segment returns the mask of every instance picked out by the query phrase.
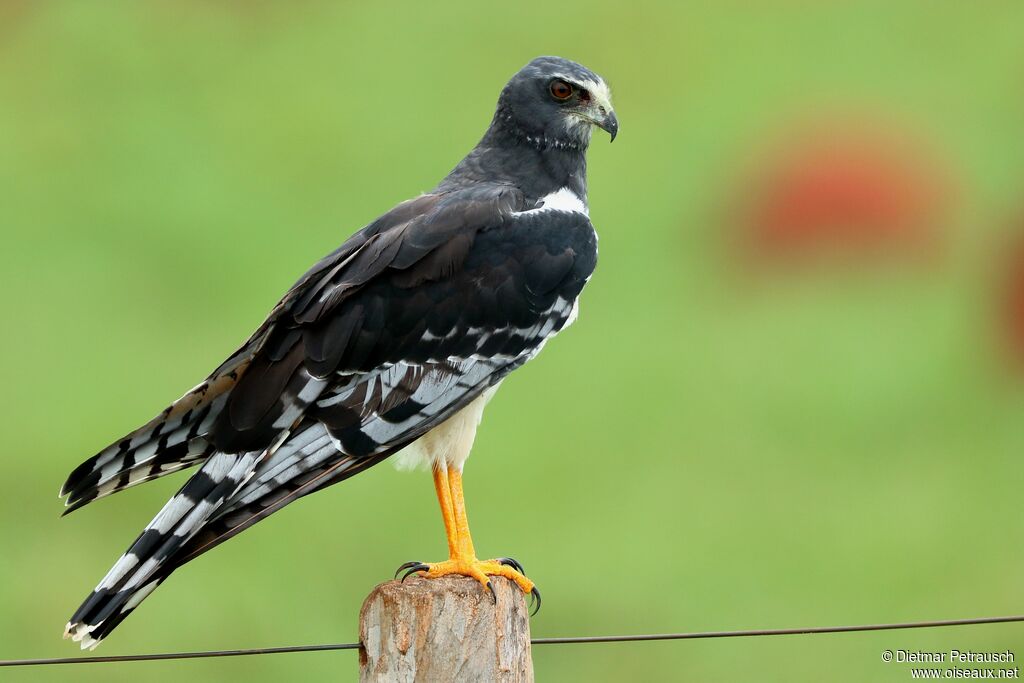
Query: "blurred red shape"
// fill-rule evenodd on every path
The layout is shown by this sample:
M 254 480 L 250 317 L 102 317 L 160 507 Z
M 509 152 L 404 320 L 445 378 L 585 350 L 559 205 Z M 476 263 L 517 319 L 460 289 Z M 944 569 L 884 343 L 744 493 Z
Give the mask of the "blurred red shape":
M 1003 251 L 1002 266 L 1000 270 L 999 295 L 1000 322 L 1002 329 L 1001 337 L 1009 359 L 1018 369 L 1024 370 L 1024 232 L 1018 232 Z
M 746 215 L 743 224 L 747 245 L 759 256 L 805 256 L 826 253 L 861 255 L 929 251 L 935 245 L 948 194 L 948 183 L 932 157 L 892 127 L 835 123 L 816 126 L 787 137 L 773 152 L 766 155 L 755 168 L 747 194 Z

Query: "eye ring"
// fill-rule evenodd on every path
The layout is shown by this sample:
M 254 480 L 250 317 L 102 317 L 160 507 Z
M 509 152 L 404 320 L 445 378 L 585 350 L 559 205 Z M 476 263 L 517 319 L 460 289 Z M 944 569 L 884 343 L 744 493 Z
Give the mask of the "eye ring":
M 549 88 L 550 93 L 553 98 L 558 101 L 563 102 L 569 99 L 574 94 L 575 89 L 572 85 L 561 79 L 555 79 L 550 83 Z

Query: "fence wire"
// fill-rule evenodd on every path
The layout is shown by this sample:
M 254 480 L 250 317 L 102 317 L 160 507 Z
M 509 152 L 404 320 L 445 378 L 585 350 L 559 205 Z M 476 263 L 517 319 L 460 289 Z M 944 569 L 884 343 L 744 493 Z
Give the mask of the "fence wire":
M 531 640 L 531 645 L 548 645 L 678 640 L 842 633 L 1012 623 L 1024 621 L 1024 615 L 945 620 L 819 627 L 720 631 L 624 635 L 537 638 Z M 55 665 L 66 664 L 88 664 L 189 659 L 330 651 L 360 649 L 360 643 L 326 644 L 223 650 L 106 656 L 93 656 L 60 658 L 0 660 L 0 667 Z

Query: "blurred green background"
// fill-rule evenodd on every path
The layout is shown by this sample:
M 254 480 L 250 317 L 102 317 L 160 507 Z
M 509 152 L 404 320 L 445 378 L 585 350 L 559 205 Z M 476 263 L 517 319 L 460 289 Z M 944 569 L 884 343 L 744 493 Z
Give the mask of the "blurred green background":
M 509 382 L 492 402 L 467 471 L 467 498 L 479 552 L 520 558 L 544 592 L 544 608 L 531 624 L 535 636 L 759 628 L 999 615 L 1024 612 L 1023 376 L 1003 361 L 991 299 L 1001 246 L 1024 208 L 1024 8 L 1018 3 L 597 3 L 59 2 L 5 1 L 0 6 L 0 185 L 5 321 L 0 357 L 3 496 L 0 501 L 0 658 L 75 655 L 59 636 L 70 613 L 182 480 L 180 475 L 134 489 L 61 520 L 56 492 L 70 469 L 192 387 L 238 345 L 307 266 L 393 204 L 431 187 L 478 141 L 505 79 L 533 56 L 558 53 L 589 65 L 611 83 L 623 132 L 613 147 L 598 135 L 590 155 L 591 214 L 601 237 L 601 260 L 576 325 Z M 429 478 L 384 465 L 287 509 L 174 575 L 98 651 L 103 654 L 352 641 L 362 598 L 406 559 L 441 559 L 446 545 Z M 743 266 L 727 236 L 743 228 L 726 208 L 743 205 L 741 173 L 774 138 L 815 112 L 847 107 L 890 115 L 940 158 L 952 185 L 937 234 L 938 257 L 805 268 L 774 259 L 768 268 Z M 1022 649 L 1024 627 L 1008 625 L 926 631 L 536 648 L 538 680 L 908 681 L 908 665 L 881 663 L 883 649 Z M 338 653 L 3 671 L 2 680 L 354 680 L 356 653 Z

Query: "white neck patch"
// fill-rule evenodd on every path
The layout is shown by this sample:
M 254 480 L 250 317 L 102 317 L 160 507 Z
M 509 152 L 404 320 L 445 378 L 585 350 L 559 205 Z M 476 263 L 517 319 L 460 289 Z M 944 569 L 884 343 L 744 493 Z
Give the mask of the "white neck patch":
M 557 191 L 549 194 L 540 199 L 541 205 L 536 208 L 525 211 L 520 213 L 526 214 L 536 212 L 553 211 L 557 211 L 575 213 L 579 213 L 589 217 L 589 211 L 585 202 L 571 190 L 567 187 L 563 187 Z

